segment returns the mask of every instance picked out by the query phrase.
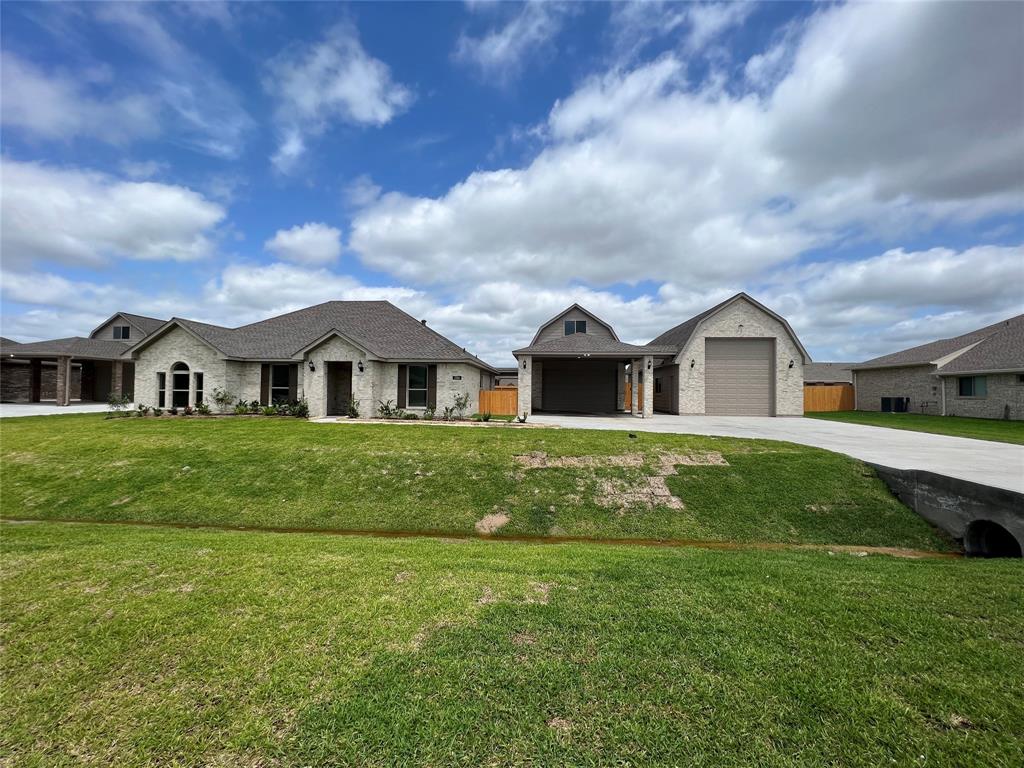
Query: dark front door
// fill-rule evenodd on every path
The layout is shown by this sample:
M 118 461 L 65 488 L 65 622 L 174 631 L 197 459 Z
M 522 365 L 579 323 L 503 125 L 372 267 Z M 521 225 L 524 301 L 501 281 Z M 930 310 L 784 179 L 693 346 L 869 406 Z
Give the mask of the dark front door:
M 327 367 L 327 415 L 347 415 L 348 407 L 352 394 L 352 363 L 348 361 L 331 361 L 326 363 Z

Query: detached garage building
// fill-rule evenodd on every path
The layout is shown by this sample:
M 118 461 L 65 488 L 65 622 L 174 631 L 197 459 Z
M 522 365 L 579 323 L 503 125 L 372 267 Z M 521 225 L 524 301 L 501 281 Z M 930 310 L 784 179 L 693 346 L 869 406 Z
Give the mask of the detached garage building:
M 590 413 L 629 412 L 643 416 L 654 413 L 775 416 L 803 414 L 803 365 L 811 359 L 786 320 L 743 292 L 674 327 L 643 346 L 621 342 L 611 326 L 576 303 L 540 326 L 530 345 L 515 351 L 519 378 L 519 413 L 536 411 Z

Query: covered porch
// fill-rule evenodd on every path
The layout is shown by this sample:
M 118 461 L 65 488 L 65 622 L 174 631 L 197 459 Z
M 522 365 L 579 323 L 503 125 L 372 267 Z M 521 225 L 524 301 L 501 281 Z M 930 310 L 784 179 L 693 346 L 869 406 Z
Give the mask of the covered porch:
M 132 397 L 134 390 L 134 363 L 121 359 L 121 353 L 127 348 L 122 342 L 74 338 L 24 344 L 13 344 L 0 347 L 0 400 L 13 403 L 52 403 L 58 406 L 66 406 L 73 402 L 89 402 L 106 403 L 112 395 Z

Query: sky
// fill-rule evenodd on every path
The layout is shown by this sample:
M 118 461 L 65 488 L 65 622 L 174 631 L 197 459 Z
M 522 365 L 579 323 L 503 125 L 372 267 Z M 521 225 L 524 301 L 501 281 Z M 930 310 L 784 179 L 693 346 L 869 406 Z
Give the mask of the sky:
M 388 299 L 495 365 L 513 364 L 511 350 L 527 343 L 538 325 L 575 301 L 612 323 L 623 341 L 642 343 L 742 289 L 787 318 L 815 360 L 858 361 L 1024 313 L 1024 3 L 498 3 L 3 3 L 0 7 L 0 334 L 23 341 L 85 334 L 119 309 L 162 318 L 179 316 L 232 327 L 331 299 Z

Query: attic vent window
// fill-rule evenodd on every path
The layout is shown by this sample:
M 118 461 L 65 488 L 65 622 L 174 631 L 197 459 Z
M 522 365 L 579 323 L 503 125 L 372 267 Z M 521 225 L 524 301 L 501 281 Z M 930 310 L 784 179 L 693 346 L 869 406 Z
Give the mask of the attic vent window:
M 587 320 L 565 320 L 564 324 L 565 336 L 576 334 L 587 334 Z
M 113 338 L 116 340 L 130 340 L 130 326 L 113 326 Z

